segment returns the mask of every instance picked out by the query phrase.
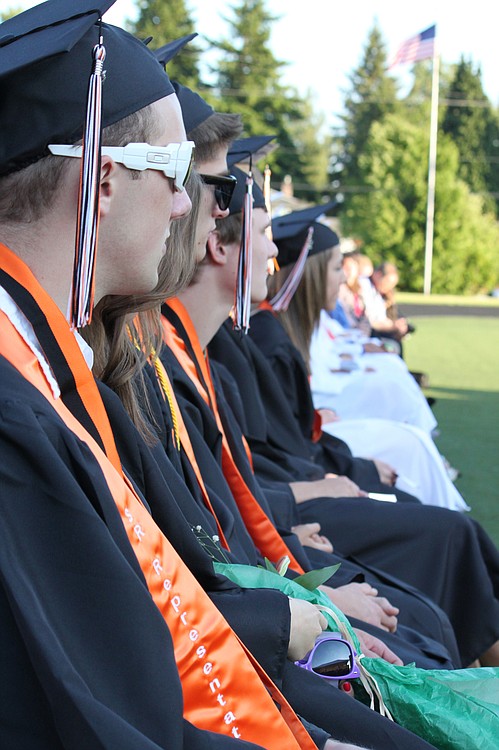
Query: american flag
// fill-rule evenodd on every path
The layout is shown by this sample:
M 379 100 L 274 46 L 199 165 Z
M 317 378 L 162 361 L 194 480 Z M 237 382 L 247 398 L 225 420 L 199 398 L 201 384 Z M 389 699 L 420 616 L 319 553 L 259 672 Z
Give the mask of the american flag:
M 435 45 L 436 25 L 432 25 L 420 33 L 408 39 L 400 45 L 389 67 L 391 68 L 399 64 L 414 62 L 433 57 L 434 53 Z

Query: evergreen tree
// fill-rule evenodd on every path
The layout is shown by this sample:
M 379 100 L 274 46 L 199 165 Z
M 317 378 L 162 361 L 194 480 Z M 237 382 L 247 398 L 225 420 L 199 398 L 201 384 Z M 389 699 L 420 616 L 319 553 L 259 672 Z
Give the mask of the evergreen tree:
M 306 181 L 301 185 L 294 182 L 295 193 L 311 202 L 320 200 L 323 196 L 331 197 L 331 187 L 328 175 L 331 156 L 331 137 L 326 131 L 324 114 L 315 112 L 313 105 L 314 95 L 310 90 L 299 104 L 300 110 L 300 117 L 288 123 L 295 147 L 299 153 L 305 156 L 302 165 L 302 173 Z
M 25 10 L 25 8 L 20 6 L 13 6 L 4 11 L 0 11 L 0 23 L 8 19 L 17 15 Z
M 302 119 L 301 103 L 296 93 L 281 83 L 281 72 L 285 64 L 274 57 L 270 47 L 271 27 L 278 18 L 267 11 L 264 0 L 242 0 L 232 8 L 232 17 L 225 19 L 229 27 L 228 38 L 214 43 L 222 53 L 215 72 L 216 79 L 215 88 L 217 99 L 210 102 L 220 111 L 241 113 L 246 134 L 274 134 L 280 147 L 269 158 L 273 183 L 279 183 L 289 173 L 297 184 L 308 183 L 304 168 L 307 163 L 307 155 L 299 153 L 295 145 L 290 124 Z
M 402 116 L 389 116 L 381 123 L 373 124 L 359 161 L 366 192 L 348 200 L 342 216 L 342 231 L 361 240 L 365 251 L 375 263 L 385 260 L 395 261 L 400 269 L 401 287 L 413 291 L 422 291 L 424 270 L 427 187 L 428 128 L 408 121 Z M 496 249 L 499 242 L 499 230 L 493 214 L 487 213 L 482 197 L 470 194 L 469 187 L 458 177 L 458 151 L 451 138 L 441 135 L 437 163 L 432 290 L 436 293 L 476 293 L 492 288 L 499 272 L 499 260 Z
M 156 49 L 173 40 L 192 33 L 196 30 L 193 20 L 184 0 L 138 0 L 137 5 L 139 12 L 137 20 L 132 24 L 128 23 L 128 30 L 139 38 L 144 39 L 152 36 L 151 48 Z M 183 84 L 196 90 L 200 89 L 199 58 L 201 51 L 195 39 L 186 45 L 179 54 L 168 63 L 168 74 L 172 80 L 178 80 Z
M 349 191 L 362 190 L 362 172 L 359 167 L 359 160 L 373 123 L 382 121 L 385 116 L 396 111 L 398 106 L 396 82 L 388 75 L 386 49 L 378 25 L 375 24 L 369 33 L 360 66 L 349 75 L 351 87 L 347 93 L 344 106 L 346 114 L 342 118 L 344 122 L 344 133 L 336 139 L 333 163 L 333 177 L 341 180 L 341 188 Z
M 469 186 L 472 192 L 481 193 L 497 190 L 497 160 L 499 149 L 494 143 L 498 136 L 497 118 L 483 90 L 481 79 L 481 72 L 479 67 L 475 69 L 472 62 L 461 59 L 456 68 L 447 99 L 448 103 L 442 125 L 442 130 L 451 136 L 458 149 L 460 158 L 459 175 Z

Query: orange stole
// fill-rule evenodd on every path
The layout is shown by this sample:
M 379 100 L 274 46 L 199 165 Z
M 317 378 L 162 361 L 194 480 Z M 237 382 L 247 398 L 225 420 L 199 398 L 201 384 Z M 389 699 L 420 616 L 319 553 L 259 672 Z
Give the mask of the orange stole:
M 274 562 L 285 556 L 289 556 L 291 568 L 302 574 L 303 570 L 246 484 L 233 458 L 218 411 L 215 391 L 207 362 L 202 352 L 197 334 L 185 308 L 179 300 L 175 298 L 167 302 L 182 320 L 185 327 L 209 391 L 208 395 L 199 378 L 194 364 L 183 341 L 169 321 L 162 316 L 163 331 L 165 343 L 174 353 L 183 369 L 195 385 L 199 393 L 212 410 L 222 437 L 222 469 L 239 509 L 245 524 L 256 546 L 265 557 Z
M 129 539 L 147 582 L 149 590 L 171 632 L 184 696 L 184 716 L 198 727 L 252 741 L 269 750 L 280 750 L 283 746 L 312 750 L 315 746 L 289 705 L 258 664 L 245 649 L 145 509 L 127 478 L 115 469 L 99 446 L 65 406 L 61 399 L 55 399 L 35 356 L 4 314 L 0 312 L 0 351 L 48 401 L 68 428 L 89 447 L 100 467 L 119 511 Z M 281 707 L 282 715 L 278 711 L 264 684 Z M 70 355 L 82 354 L 71 333 L 75 349 Z M 95 399 L 101 400 L 95 383 Z

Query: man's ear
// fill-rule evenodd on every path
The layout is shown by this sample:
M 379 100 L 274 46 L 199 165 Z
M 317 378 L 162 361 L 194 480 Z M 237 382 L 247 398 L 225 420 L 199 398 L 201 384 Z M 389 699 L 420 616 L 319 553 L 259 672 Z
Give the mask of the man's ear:
M 228 257 L 228 253 L 231 247 L 221 243 L 219 233 L 216 231 L 212 231 L 208 236 L 206 248 L 208 256 L 212 263 L 219 265 L 226 265 Z
M 100 179 L 100 201 L 99 199 L 100 213 L 101 217 L 105 216 L 110 212 L 111 203 L 115 193 L 115 186 L 114 182 L 117 175 L 117 166 L 110 156 L 102 156 L 101 162 Z

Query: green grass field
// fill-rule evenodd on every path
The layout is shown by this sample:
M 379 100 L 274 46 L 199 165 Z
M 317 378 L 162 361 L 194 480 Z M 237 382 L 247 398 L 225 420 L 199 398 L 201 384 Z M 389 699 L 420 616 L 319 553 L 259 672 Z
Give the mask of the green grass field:
M 430 378 L 430 386 L 425 393 L 438 399 L 434 409 L 441 435 L 436 439 L 439 450 L 463 473 L 456 485 L 472 508 L 471 515 L 480 521 L 499 546 L 499 468 L 498 445 L 499 423 L 499 318 L 466 316 L 466 306 L 463 305 L 463 314 L 458 316 L 424 316 L 424 303 L 417 314 L 411 314 L 411 320 L 418 328 L 405 344 L 405 359 L 410 369 L 427 372 Z M 437 304 L 438 297 L 427 297 L 429 303 Z M 410 295 L 410 302 L 416 302 L 415 295 Z M 404 295 L 404 302 L 409 303 L 409 295 Z

